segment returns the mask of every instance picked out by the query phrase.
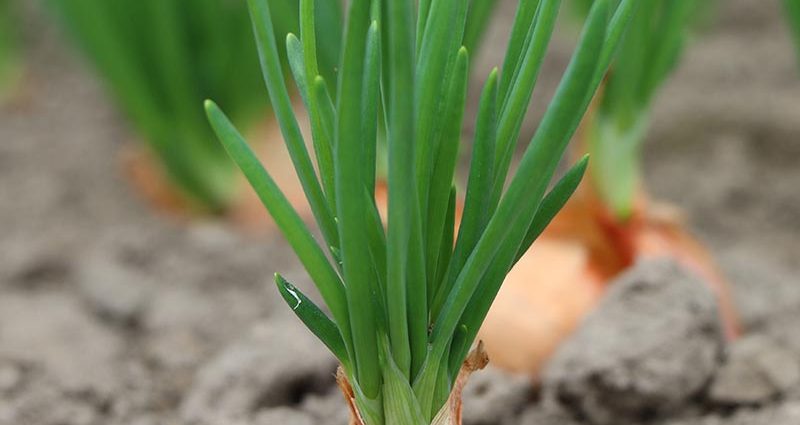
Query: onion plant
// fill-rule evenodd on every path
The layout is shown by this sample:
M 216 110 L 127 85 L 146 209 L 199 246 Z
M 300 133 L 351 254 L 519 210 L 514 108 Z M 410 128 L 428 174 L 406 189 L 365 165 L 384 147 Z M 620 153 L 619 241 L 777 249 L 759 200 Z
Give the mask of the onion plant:
M 693 20 L 706 5 L 694 0 L 654 0 L 642 2 L 621 45 L 620 50 L 606 78 L 605 85 L 586 124 L 587 148 L 593 159 L 590 174 L 595 187 L 603 202 L 618 219 L 625 220 L 633 213 L 635 197 L 640 183 L 640 152 L 648 127 L 652 105 L 656 94 L 680 59 Z
M 311 119 L 315 158 L 308 152 L 293 111 L 280 63 L 274 11 L 268 0 L 248 0 L 266 85 L 292 159 L 324 241 L 318 242 L 223 111 L 212 101 L 205 102 L 208 117 L 221 142 L 249 180 L 306 269 L 330 312 L 330 316 L 279 274 L 274 278 L 281 294 L 297 315 L 341 362 L 343 373 L 352 388 L 357 422 L 370 425 L 452 423 L 447 402 L 463 362 L 507 273 L 574 192 L 588 164 L 585 157 L 547 191 L 565 150 L 602 79 L 638 0 L 598 0 L 591 9 L 579 42 L 558 89 L 514 173 L 509 172 L 519 133 L 561 4 L 560 0 L 521 1 L 516 16 L 502 74 L 495 69 L 487 78 L 481 96 L 461 226 L 456 226 L 454 174 L 466 99 L 469 59 L 464 44 L 468 0 L 437 0 L 417 2 L 413 0 L 350 0 L 336 91 L 319 71 L 317 27 L 314 10 L 325 1 L 301 0 L 300 34 L 285 37 L 293 75 Z M 375 145 L 379 126 L 386 126 L 388 143 L 388 211 L 385 228 L 375 205 Z
M 783 0 L 784 7 L 787 21 L 788 22 L 794 38 L 795 44 L 797 48 L 800 55 L 800 0 Z
M 147 142 L 178 189 L 202 209 L 212 212 L 222 212 L 231 200 L 235 167 L 217 141 L 200 106 L 205 98 L 212 97 L 220 101 L 240 125 L 248 126 L 255 123 L 267 109 L 268 101 L 252 94 L 262 89 L 258 60 L 246 4 L 242 1 L 216 0 L 48 0 L 71 35 L 107 84 L 114 99 L 124 111 L 142 139 Z M 333 75 L 341 37 L 341 4 L 330 0 L 320 11 L 320 29 L 325 31 L 324 43 L 320 43 L 320 72 L 328 77 Z M 276 31 L 283 34 L 298 28 L 298 0 L 270 0 L 276 17 Z
M 14 18 L 12 15 L 12 4 L 11 0 L 0 0 L 0 100 L 2 100 L 7 92 L 12 88 L 19 74 L 19 63 L 17 45 L 17 35 L 15 31 Z

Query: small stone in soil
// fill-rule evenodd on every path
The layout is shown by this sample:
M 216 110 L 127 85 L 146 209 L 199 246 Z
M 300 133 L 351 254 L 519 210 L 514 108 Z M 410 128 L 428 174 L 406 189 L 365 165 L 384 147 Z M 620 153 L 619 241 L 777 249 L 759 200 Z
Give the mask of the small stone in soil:
M 79 288 L 88 307 L 100 318 L 115 324 L 126 326 L 133 326 L 139 323 L 139 320 L 148 300 L 146 295 L 147 279 L 139 272 L 123 265 L 111 255 L 96 254 L 89 257 L 82 265 L 80 272 Z
M 587 423 L 606 425 L 638 421 L 664 415 L 681 407 L 704 388 L 718 366 L 723 348 L 723 338 L 716 299 L 707 284 L 672 261 L 659 259 L 641 262 L 614 282 L 605 298 L 574 335 L 556 354 L 545 371 L 543 381 L 544 397 Z
M 284 407 L 267 410 L 261 413 L 259 413 L 253 425 L 319 425 L 319 423 L 313 420 L 313 418 L 307 414 L 300 411 Z
M 728 357 L 723 365 L 717 373 L 710 388 L 709 397 L 713 402 L 732 405 L 764 403 L 781 395 L 800 383 L 800 363 L 793 353 L 771 338 L 761 335 L 753 335 L 737 341 L 731 346 Z
M 12 391 L 19 386 L 23 379 L 23 373 L 22 368 L 12 362 L 0 360 L 0 394 L 7 393 Z
M 316 420 L 315 424 L 320 425 L 348 425 L 350 418 L 350 414 L 346 405 L 344 397 L 338 386 L 333 386 L 327 393 L 321 395 L 315 394 L 307 395 L 299 409 L 312 415 Z
M 513 425 L 581 425 L 567 414 L 557 409 L 540 405 L 536 405 L 529 408 L 522 413 L 519 421 Z
M 464 425 L 481 425 L 516 424 L 520 413 L 532 396 L 532 385 L 529 378 L 520 376 L 512 376 L 491 367 L 475 373 L 471 376 L 463 394 L 463 411 Z

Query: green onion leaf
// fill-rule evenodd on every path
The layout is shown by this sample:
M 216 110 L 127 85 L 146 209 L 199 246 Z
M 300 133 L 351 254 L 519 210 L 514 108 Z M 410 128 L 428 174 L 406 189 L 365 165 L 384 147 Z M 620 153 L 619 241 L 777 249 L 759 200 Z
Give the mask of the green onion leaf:
M 470 0 L 468 15 L 463 44 L 469 51 L 474 53 L 478 51 L 484 34 L 493 15 L 495 10 L 500 2 L 497 0 Z
M 453 181 L 461 136 L 461 130 L 466 101 L 469 59 L 466 49 L 460 48 L 451 80 L 451 85 L 446 103 L 448 107 L 444 114 L 441 141 L 434 156 L 433 173 L 430 181 L 428 205 L 427 223 L 426 260 L 429 302 L 438 289 L 436 280 L 439 264 L 440 250 L 444 249 L 448 251 L 452 250 L 452 246 L 442 246 L 442 237 L 447 216 L 447 209 L 451 195 L 450 191 Z
M 338 117 L 335 140 L 335 161 L 337 214 L 341 244 L 341 253 L 353 338 L 360 342 L 355 348 L 355 361 L 358 381 L 365 396 L 373 400 L 379 398 L 381 380 L 378 353 L 376 314 L 374 307 L 372 289 L 373 272 L 369 266 L 369 247 L 363 228 L 363 216 L 366 206 L 363 201 L 364 184 L 367 166 L 360 136 L 363 132 L 364 84 L 363 80 L 367 42 L 367 35 L 370 25 L 370 2 L 366 0 L 353 0 L 350 6 L 339 84 Z
M 311 160 L 306 149 L 302 134 L 293 112 L 291 102 L 285 84 L 279 59 L 270 10 L 266 0 L 248 0 L 264 78 L 267 86 L 275 113 L 277 117 L 291 158 L 315 218 L 321 229 L 328 246 L 339 247 L 339 238 L 334 219 L 333 213 L 330 209 L 318 180 Z
M 489 212 L 490 192 L 492 181 L 492 171 L 496 137 L 497 93 L 498 73 L 496 67 L 487 79 L 482 92 L 478 114 L 466 197 L 463 214 L 454 251 L 446 276 L 439 287 L 431 309 L 433 317 L 437 317 L 446 298 L 449 294 L 455 281 L 456 275 L 462 268 L 484 230 L 490 216 Z
M 541 0 L 535 21 L 530 30 L 523 59 L 518 65 L 506 99 L 501 103 L 498 121 L 498 130 L 494 169 L 494 183 L 490 207 L 494 208 L 502 194 L 508 172 L 518 140 L 520 129 L 529 105 L 530 101 L 554 27 L 560 6 L 562 0 Z
M 349 329 L 349 317 L 344 286 L 317 243 L 297 213 L 255 156 L 243 138 L 224 114 L 212 101 L 206 101 L 205 107 L 212 126 L 228 153 L 241 169 L 289 242 L 316 285 L 342 331 L 342 336 L 348 346 L 352 344 Z
M 434 163 L 441 141 L 441 132 L 445 122 L 440 118 L 447 113 L 445 105 L 452 78 L 456 75 L 455 69 L 457 57 L 462 54 L 460 49 L 466 18 L 466 0 L 440 0 L 432 3 L 424 41 L 421 47 L 416 72 L 416 136 L 416 159 L 417 191 L 420 198 L 420 211 L 428 211 L 428 198 Z M 422 231 L 427 232 L 427 216 L 423 214 Z
M 524 156 L 507 192 L 477 245 L 467 261 L 435 323 L 431 337 L 433 342 L 435 356 L 441 358 L 463 315 L 464 323 L 471 332 L 476 332 L 496 295 L 500 283 L 491 282 L 492 286 L 480 288 L 489 295 L 473 298 L 481 282 L 481 278 L 491 266 L 498 264 L 511 264 L 531 222 L 557 165 L 587 106 L 583 100 L 583 94 L 594 89 L 591 85 L 603 44 L 609 5 L 606 0 L 598 0 L 593 7 L 575 54 L 558 89 L 556 94 Z M 477 304 L 475 309 L 466 309 L 472 298 Z M 505 257 L 496 257 L 499 251 Z
M 411 288 L 409 276 L 420 272 L 411 271 L 409 258 L 414 252 L 419 253 L 423 245 L 412 245 L 413 223 L 420 222 L 414 171 L 414 99 L 409 95 L 414 89 L 414 63 L 408 59 L 414 57 L 413 18 L 413 5 L 409 1 L 388 1 L 384 2 L 385 30 L 384 42 L 386 61 L 383 84 L 387 116 L 388 155 L 387 286 L 389 331 L 393 359 L 403 374 L 410 378 L 411 370 L 411 343 L 409 331 L 409 311 L 412 304 L 409 295 Z M 421 241 L 421 235 L 414 240 Z
M 524 239 L 516 255 L 515 263 L 522 257 L 550 223 L 561 210 L 577 189 L 586 171 L 590 157 L 587 155 L 570 169 L 544 198 Z
M 285 301 L 306 326 L 317 336 L 336 357 L 346 369 L 350 368 L 350 363 L 346 348 L 342 339 L 341 333 L 335 323 L 328 318 L 319 308 L 298 289 L 278 274 L 275 274 L 275 282 L 279 291 Z
M 398 367 L 392 358 L 391 350 L 389 346 L 388 338 L 384 336 L 382 340 L 384 381 L 383 392 L 383 399 L 386 425 L 401 425 L 422 424 L 426 423 L 425 418 L 416 399 L 407 377 Z

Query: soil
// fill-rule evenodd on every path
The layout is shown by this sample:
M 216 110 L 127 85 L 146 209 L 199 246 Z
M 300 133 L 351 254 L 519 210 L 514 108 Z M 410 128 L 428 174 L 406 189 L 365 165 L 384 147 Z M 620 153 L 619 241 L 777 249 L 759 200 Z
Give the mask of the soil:
M 176 222 L 144 207 L 122 176 L 118 159 L 124 142 L 134 137 L 99 85 L 31 1 L 26 3 L 28 77 L 18 100 L 0 107 L 0 380 L 0 425 L 318 424 L 345 425 L 345 404 L 335 389 L 332 358 L 291 315 L 272 286 L 271 275 L 277 271 L 313 294 L 304 272 L 279 235 L 249 235 L 212 221 Z M 778 11 L 779 0 L 729 0 L 719 3 L 719 15 L 696 40 L 657 103 L 646 151 L 646 178 L 654 195 L 683 207 L 690 227 L 709 245 L 733 283 L 746 334 L 739 342 L 710 347 L 695 339 L 703 364 L 690 363 L 682 372 L 695 379 L 679 394 L 669 393 L 670 410 L 662 410 L 623 402 L 631 393 L 620 390 L 613 422 L 657 425 L 800 424 L 800 263 L 800 166 L 800 69 Z M 476 375 L 465 393 L 466 424 L 603 424 L 579 404 L 562 403 L 547 382 L 542 386 L 492 369 Z M 568 58 L 571 35 L 556 38 L 552 54 L 543 71 L 526 134 L 530 134 Z M 608 347 L 664 343 L 644 339 L 649 333 L 606 332 Z M 646 373 L 657 375 L 678 364 L 670 356 L 639 371 L 623 370 L 632 383 L 650 382 Z M 501 43 L 516 2 L 506 0 L 487 43 Z M 499 61 L 500 49 L 487 49 L 476 63 L 478 77 Z M 684 310 L 695 314 L 676 318 L 688 330 L 706 318 L 700 305 Z M 589 399 L 598 386 L 590 380 L 568 398 Z M 627 317 L 603 314 L 602 308 L 591 318 L 609 327 Z M 569 344 L 577 344 L 598 328 L 588 321 Z M 617 363 L 632 351 L 606 349 L 603 354 Z M 678 338 L 682 334 L 665 332 L 663 338 Z

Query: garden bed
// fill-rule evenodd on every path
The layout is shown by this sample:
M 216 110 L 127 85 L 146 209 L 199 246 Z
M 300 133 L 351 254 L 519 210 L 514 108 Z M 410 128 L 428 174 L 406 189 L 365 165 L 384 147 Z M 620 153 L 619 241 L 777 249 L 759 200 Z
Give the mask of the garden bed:
M 0 425 L 111 424 L 346 424 L 346 408 L 335 388 L 333 359 L 293 319 L 269 280 L 276 269 L 308 290 L 312 285 L 279 235 L 246 235 L 212 222 L 181 223 L 156 215 L 144 207 L 120 174 L 119 150 L 132 136 L 83 66 L 70 56 L 56 34 L 31 10 L 32 27 L 42 30 L 29 38 L 29 75 L 21 100 L 0 109 L 0 317 Z M 715 25 L 688 50 L 685 62 L 660 97 L 646 154 L 649 184 L 654 194 L 684 208 L 691 228 L 707 242 L 733 283 L 746 337 L 730 345 L 703 334 L 715 355 L 680 372 L 705 378 L 671 399 L 669 412 L 628 407 L 598 416 L 587 404 L 593 387 L 585 386 L 565 397 L 558 387 L 573 378 L 551 373 L 543 388 L 492 369 L 476 375 L 465 397 L 467 424 L 573 425 L 608 420 L 639 425 L 800 424 L 800 289 L 797 260 L 800 256 L 800 167 L 800 73 L 775 0 L 766 8 L 751 0 L 727 0 Z M 536 105 L 543 105 L 569 52 L 567 41 L 558 41 L 543 73 Z M 602 307 L 568 344 L 591 338 L 593 320 L 613 324 L 618 315 L 603 316 Z M 484 65 L 499 62 L 488 48 L 475 75 L 485 75 Z M 607 350 L 611 363 L 627 358 L 617 350 Z M 636 345 L 643 342 L 633 338 L 612 343 Z M 637 396 L 619 392 L 619 403 Z M 486 43 L 503 39 L 500 29 Z M 511 19 L 510 6 L 498 18 Z M 654 308 L 651 320 L 658 320 L 661 312 Z

